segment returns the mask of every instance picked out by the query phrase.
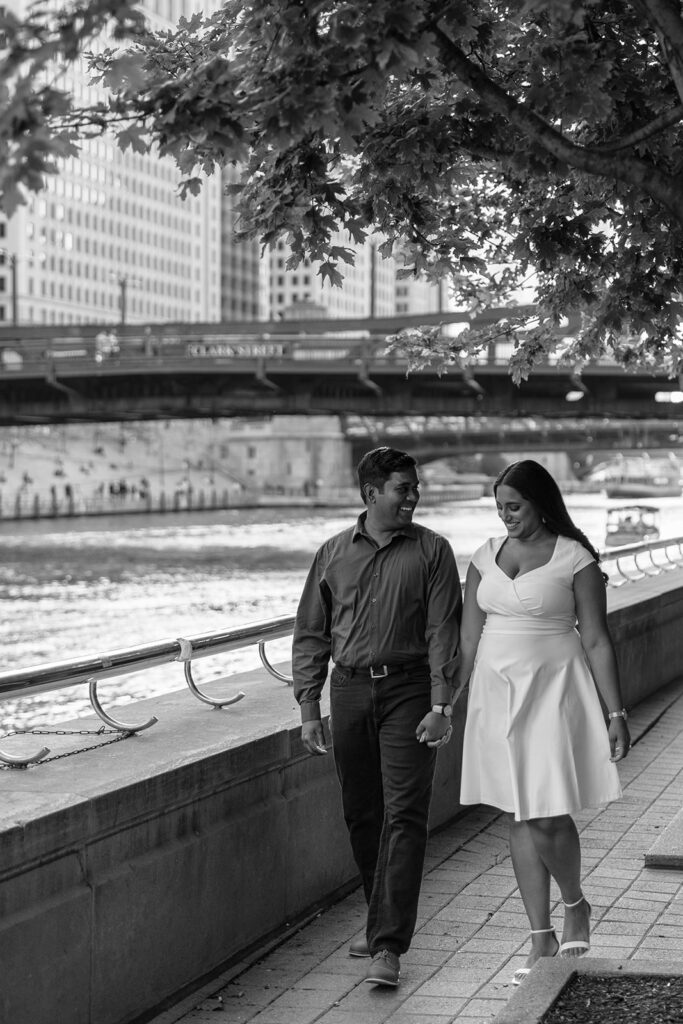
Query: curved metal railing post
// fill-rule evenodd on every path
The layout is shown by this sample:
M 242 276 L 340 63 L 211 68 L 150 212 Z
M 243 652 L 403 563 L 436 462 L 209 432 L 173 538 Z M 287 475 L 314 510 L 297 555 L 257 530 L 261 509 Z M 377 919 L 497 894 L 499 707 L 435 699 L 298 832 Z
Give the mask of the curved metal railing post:
M 23 757 L 9 754 L 0 749 L 0 761 L 12 768 L 26 768 L 29 764 L 36 763 L 44 759 L 50 752 L 49 748 L 43 747 L 36 753 L 28 757 Z
M 275 668 L 269 661 L 265 652 L 266 640 L 260 640 L 258 644 L 259 657 L 263 665 L 269 673 L 279 680 L 291 685 L 293 684 L 293 677 L 285 675 Z
M 100 703 L 97 693 L 98 680 L 94 678 L 88 679 L 89 689 L 89 697 L 92 707 L 100 718 L 108 725 L 118 731 L 131 735 L 142 731 L 149 728 L 159 721 L 156 717 L 152 716 L 144 723 L 137 725 L 123 723 L 113 718 L 105 712 Z
M 655 550 L 650 551 L 650 558 L 654 567 L 660 572 L 665 572 L 674 571 L 680 567 L 679 560 L 673 560 L 669 553 L 669 546 L 664 547 L 656 550 L 662 553 L 665 560 L 665 563 L 656 562 L 654 558 Z
M 191 665 L 193 654 L 193 646 L 189 640 L 182 638 L 177 638 L 181 648 L 175 660 L 184 663 L 184 672 L 186 681 L 191 692 L 197 699 L 217 709 L 237 703 L 245 697 L 245 693 L 241 690 L 229 698 L 213 698 L 202 692 L 197 686 L 192 675 Z M 215 682 L 224 682 L 224 677 L 213 681 Z
M 660 570 L 652 560 L 652 550 L 642 552 L 643 556 L 649 556 L 650 563 L 653 567 L 652 569 L 641 565 L 638 560 L 639 556 L 638 554 L 634 554 L 634 563 L 643 576 L 655 576 L 660 574 Z

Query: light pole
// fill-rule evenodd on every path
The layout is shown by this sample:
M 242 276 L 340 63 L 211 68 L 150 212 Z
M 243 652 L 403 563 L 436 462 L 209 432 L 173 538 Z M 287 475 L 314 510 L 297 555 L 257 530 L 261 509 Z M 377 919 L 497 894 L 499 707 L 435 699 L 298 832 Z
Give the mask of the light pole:
M 369 244 L 370 296 L 370 319 L 376 317 L 377 303 L 377 246 L 373 239 Z
M 11 298 L 12 320 L 13 327 L 18 324 L 18 301 L 17 278 L 17 259 L 16 254 L 11 253 L 9 257 L 10 274 L 11 282 Z
M 121 325 L 125 325 L 127 312 L 127 299 L 128 275 L 118 275 L 118 282 L 120 290 L 120 321 Z
M 438 283 L 438 293 L 439 307 L 438 312 L 441 313 L 447 310 L 448 306 L 447 297 L 447 286 L 445 281 L 443 278 L 439 278 Z M 446 290 L 446 301 L 444 301 L 444 290 Z
M 117 273 L 111 272 L 111 277 L 117 281 L 119 288 L 119 298 L 120 326 L 127 324 L 127 316 L 128 302 L 127 298 L 129 285 L 138 285 L 142 283 L 135 275 L 131 275 L 127 273 Z

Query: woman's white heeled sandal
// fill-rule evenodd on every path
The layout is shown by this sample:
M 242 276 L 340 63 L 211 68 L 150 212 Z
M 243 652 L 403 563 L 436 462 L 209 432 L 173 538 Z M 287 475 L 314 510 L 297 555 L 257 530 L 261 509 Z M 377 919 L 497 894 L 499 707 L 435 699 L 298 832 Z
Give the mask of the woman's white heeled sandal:
M 561 943 L 559 949 L 559 955 L 563 955 L 566 950 L 577 950 L 577 957 L 585 955 L 590 950 L 590 939 L 586 940 L 573 940 Z M 565 908 L 571 909 L 577 907 L 584 901 L 588 909 L 589 925 L 590 928 L 590 917 L 592 908 L 583 894 L 578 901 L 571 903 L 567 903 L 563 900 Z
M 518 986 L 529 973 L 532 968 L 528 967 L 524 967 L 516 970 L 511 983 L 514 986 Z M 531 930 L 530 935 L 541 934 L 555 933 L 555 927 L 551 927 L 546 929 Z M 559 950 L 559 942 L 558 944 L 558 948 L 552 956 L 556 956 Z

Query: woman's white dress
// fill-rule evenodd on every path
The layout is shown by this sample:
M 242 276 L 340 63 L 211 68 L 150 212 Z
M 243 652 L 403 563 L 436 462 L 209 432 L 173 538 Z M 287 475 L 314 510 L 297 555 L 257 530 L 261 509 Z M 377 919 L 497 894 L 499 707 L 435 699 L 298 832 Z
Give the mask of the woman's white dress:
M 511 579 L 495 562 L 506 537 L 492 538 L 476 551 L 472 560 L 481 577 L 476 600 L 487 616 L 471 678 L 464 739 L 461 797 L 462 804 L 484 803 L 514 814 L 516 820 L 570 814 L 582 808 L 601 806 L 622 796 L 616 765 L 610 761 L 609 741 L 597 690 L 576 627 L 576 612 L 572 577 L 594 560 L 580 543 L 559 535 L 549 563 Z

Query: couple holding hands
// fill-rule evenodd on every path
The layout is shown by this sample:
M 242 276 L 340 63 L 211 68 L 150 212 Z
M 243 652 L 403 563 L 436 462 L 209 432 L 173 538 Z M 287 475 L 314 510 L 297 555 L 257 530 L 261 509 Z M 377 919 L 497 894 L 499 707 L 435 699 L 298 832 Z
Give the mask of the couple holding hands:
M 350 945 L 350 955 L 369 958 L 365 981 L 395 988 L 400 979 L 400 956 L 408 950 L 415 926 L 427 838 L 428 814 L 437 750 L 450 740 L 453 706 L 469 683 L 459 803 L 492 805 L 509 816 L 512 865 L 530 925 L 531 947 L 525 966 L 516 972 L 512 984 L 518 984 L 540 956 L 580 956 L 589 950 L 591 908 L 582 890 L 580 841 L 572 814 L 583 808 L 603 805 L 621 796 L 616 764 L 631 746 L 615 656 L 606 621 L 606 583 L 595 548 L 571 519 L 555 480 L 541 465 L 529 459 L 509 465 L 494 482 L 494 499 L 505 530 L 475 551 L 467 573 L 464 601 L 453 551 L 445 538 L 412 520 L 420 492 L 415 460 L 405 452 L 383 446 L 367 453 L 357 466 L 360 492 L 365 508 L 355 524 L 326 541 L 316 553 L 299 603 L 293 641 L 294 693 L 301 707 L 303 745 L 312 754 L 327 754 L 319 704 L 330 661 L 330 730 L 345 819 L 368 906 L 366 936 Z M 550 920 L 550 878 L 556 881 L 564 904 L 564 927 L 559 938 Z

